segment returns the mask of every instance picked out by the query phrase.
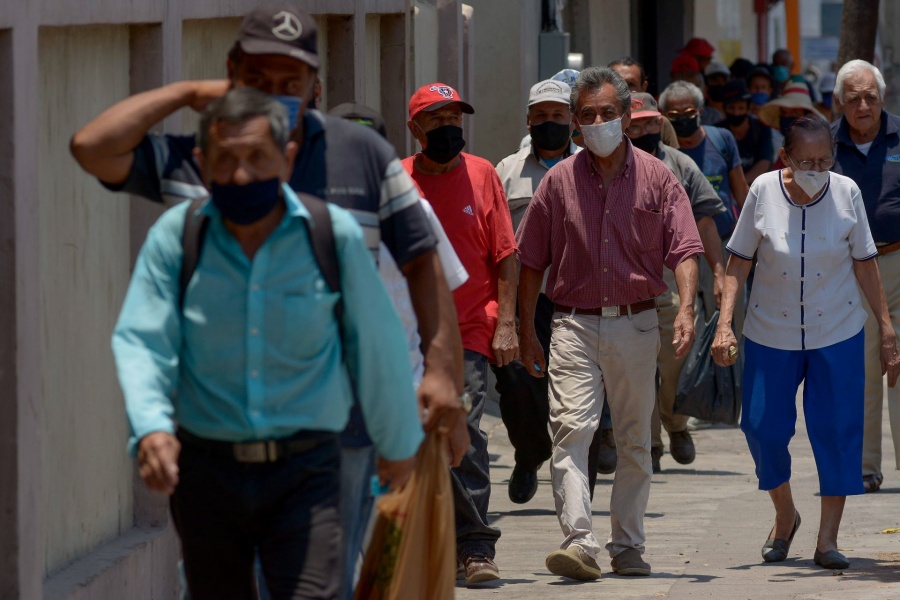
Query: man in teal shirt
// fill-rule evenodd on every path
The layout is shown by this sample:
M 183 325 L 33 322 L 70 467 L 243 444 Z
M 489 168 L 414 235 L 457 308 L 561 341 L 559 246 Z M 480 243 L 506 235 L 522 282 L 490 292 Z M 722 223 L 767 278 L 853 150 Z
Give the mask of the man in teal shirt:
M 403 329 L 377 273 L 360 229 L 348 212 L 329 204 L 341 278 L 341 295 L 330 292 L 313 255 L 308 230 L 310 215 L 287 184 L 298 147 L 290 140 L 287 110 L 271 97 L 251 89 L 234 89 L 211 104 L 204 114 L 195 155 L 212 198 L 200 209 L 210 218 L 199 264 L 181 299 L 182 234 L 189 202 L 170 209 L 151 230 L 139 257 L 112 343 L 142 477 L 150 488 L 170 495 L 173 518 L 180 536 L 189 590 L 193 599 L 252 597 L 255 587 L 252 564 L 258 552 L 267 586 L 274 597 L 336 597 L 339 577 L 338 458 L 337 433 L 344 429 L 353 399 L 350 382 L 353 378 L 369 432 L 381 457 L 380 476 L 397 488 L 409 477 L 422 436 Z M 339 297 L 343 304 L 339 323 L 334 309 Z

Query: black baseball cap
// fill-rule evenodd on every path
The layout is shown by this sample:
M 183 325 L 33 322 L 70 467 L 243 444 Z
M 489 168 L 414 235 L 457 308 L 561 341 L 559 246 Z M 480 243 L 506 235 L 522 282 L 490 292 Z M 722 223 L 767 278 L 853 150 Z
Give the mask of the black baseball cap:
M 368 106 L 351 102 L 347 102 L 339 105 L 328 111 L 328 114 L 356 122 L 370 127 L 376 130 L 382 137 L 386 137 L 386 129 L 384 120 L 381 114 Z
M 749 101 L 751 98 L 746 82 L 742 79 L 735 79 L 727 82 L 724 86 L 721 93 L 721 101 L 725 104 L 742 101 Z
M 319 59 L 317 53 L 317 29 L 314 19 L 298 9 L 297 4 L 286 2 L 264 4 L 255 8 L 246 16 L 241 25 L 237 41 L 242 51 L 248 54 L 274 54 L 288 56 L 302 61 L 317 70 L 319 66 Z

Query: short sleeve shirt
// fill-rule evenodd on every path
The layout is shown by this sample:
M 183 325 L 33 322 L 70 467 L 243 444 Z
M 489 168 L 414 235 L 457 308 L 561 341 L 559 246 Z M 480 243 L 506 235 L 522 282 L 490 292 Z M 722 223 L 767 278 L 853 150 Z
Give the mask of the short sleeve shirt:
M 733 135 L 728 131 L 720 129 L 730 162 L 726 162 L 726 158 L 711 140 L 709 132 L 697 147 L 689 149 L 680 146 L 680 151 L 692 158 L 716 191 L 726 206 L 730 206 L 732 202 L 732 192 L 730 187 L 729 174 L 733 168 L 742 164 L 740 153 Z
M 304 116 L 304 139 L 296 158 L 290 184 L 295 191 L 311 194 L 350 211 L 362 227 L 367 245 L 377 261 L 380 242 L 384 242 L 398 264 L 403 265 L 422 253 L 434 248 L 437 243 L 421 205 L 414 185 L 402 168 L 391 145 L 370 128 L 309 109 Z M 113 191 L 122 191 L 171 205 L 209 195 L 192 155 L 196 136 L 183 136 L 148 134 L 135 150 L 134 164 L 127 180 L 121 185 L 103 184 Z
M 772 129 L 764 125 L 753 115 L 747 115 L 749 122 L 749 130 L 743 139 L 735 138 L 740 155 L 742 167 L 745 173 L 760 161 L 773 161 Z M 729 130 L 727 119 L 716 124 L 720 128 Z
M 465 283 L 453 292 L 464 348 L 480 353 L 494 361 L 491 347 L 498 316 L 498 263 L 515 252 L 516 246 L 509 210 L 501 184 L 492 164 L 485 160 L 462 152 L 458 166 L 445 174 L 431 175 L 420 172 L 414 166 L 415 155 L 402 160 L 404 167 L 421 189 L 422 195 L 430 202 L 469 278 Z
M 832 125 L 832 131 L 837 143 L 836 161 L 833 170 L 853 179 L 860 188 L 874 239 L 878 243 L 891 243 L 900 241 L 900 117 L 882 110 L 882 122 L 880 130 L 866 154 L 860 151 L 849 137 L 849 127 L 844 117 Z
M 757 253 L 756 269 L 744 329 L 746 337 L 760 344 L 781 350 L 801 350 L 827 347 L 855 336 L 863 326 L 866 316 L 852 266 L 854 260 L 868 260 L 877 256 L 860 190 L 851 179 L 832 173 L 820 198 L 806 205 L 795 204 L 788 196 L 783 183 L 781 170 L 762 174 L 753 183 L 733 234 L 727 246 L 728 251 L 748 261 Z

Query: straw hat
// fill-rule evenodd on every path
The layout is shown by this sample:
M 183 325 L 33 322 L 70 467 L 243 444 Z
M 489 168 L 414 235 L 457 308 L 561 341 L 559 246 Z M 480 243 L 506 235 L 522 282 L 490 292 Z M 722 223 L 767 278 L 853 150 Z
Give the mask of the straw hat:
M 827 120 L 812 104 L 808 87 L 804 82 L 790 81 L 785 87 L 781 96 L 772 100 L 761 107 L 758 116 L 763 123 L 772 128 L 779 129 L 780 125 L 779 120 L 782 108 L 802 108 L 808 113 L 814 114 L 823 119 Z

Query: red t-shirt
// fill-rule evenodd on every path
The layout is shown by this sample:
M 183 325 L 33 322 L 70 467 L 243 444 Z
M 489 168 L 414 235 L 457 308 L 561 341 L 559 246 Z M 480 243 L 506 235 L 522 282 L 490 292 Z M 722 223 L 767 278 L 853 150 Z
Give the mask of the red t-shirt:
M 465 284 L 454 291 L 454 299 L 464 348 L 484 354 L 490 361 L 494 362 L 491 344 L 496 327 L 498 311 L 498 280 L 497 263 L 517 251 L 510 214 L 501 183 L 491 162 L 462 152 L 459 165 L 451 171 L 440 175 L 428 175 L 414 168 L 415 155 L 402 160 L 404 167 L 419 187 L 423 197 L 430 202 L 453 247 L 469 276 Z

